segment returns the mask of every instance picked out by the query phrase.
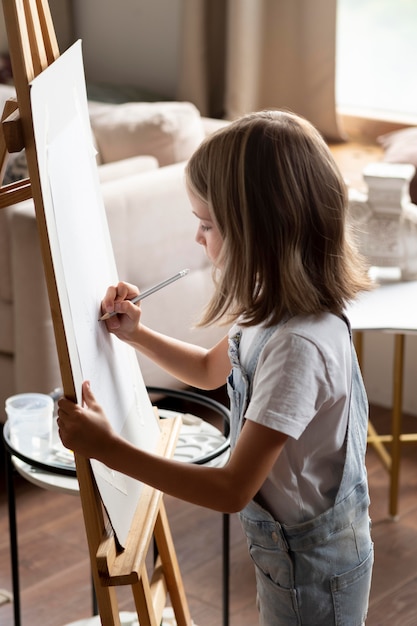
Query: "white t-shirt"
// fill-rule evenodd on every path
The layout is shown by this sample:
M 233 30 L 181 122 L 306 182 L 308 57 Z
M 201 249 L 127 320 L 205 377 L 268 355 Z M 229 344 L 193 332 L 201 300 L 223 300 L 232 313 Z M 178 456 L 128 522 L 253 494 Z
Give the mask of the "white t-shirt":
M 274 332 L 260 354 L 254 377 L 252 394 L 245 417 L 289 436 L 281 453 L 259 495 L 264 506 L 282 523 L 291 525 L 309 520 L 326 510 L 333 505 L 342 475 L 345 455 L 344 446 L 348 417 L 351 382 L 351 342 L 346 322 L 333 314 L 325 313 L 319 315 L 293 317 Z M 260 327 L 241 328 L 240 359 L 243 367 L 247 368 L 248 351 Z

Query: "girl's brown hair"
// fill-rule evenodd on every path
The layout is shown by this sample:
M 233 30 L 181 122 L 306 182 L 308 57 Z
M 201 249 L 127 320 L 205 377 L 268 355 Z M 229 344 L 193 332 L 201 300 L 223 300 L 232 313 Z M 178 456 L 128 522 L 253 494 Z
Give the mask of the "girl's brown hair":
M 326 144 L 316 129 L 304 119 L 291 113 L 279 111 L 265 111 L 247 115 L 232 123 L 205 140 L 190 159 L 186 171 L 187 183 L 195 194 L 206 203 L 223 239 L 221 255 L 221 270 L 216 278 L 216 289 L 200 323 L 206 325 L 221 320 L 233 321 L 239 317 L 244 325 L 275 324 L 287 315 L 312 314 L 327 311 L 340 315 L 348 301 L 370 286 L 366 268 L 351 240 L 346 218 L 348 204 L 346 186 Z

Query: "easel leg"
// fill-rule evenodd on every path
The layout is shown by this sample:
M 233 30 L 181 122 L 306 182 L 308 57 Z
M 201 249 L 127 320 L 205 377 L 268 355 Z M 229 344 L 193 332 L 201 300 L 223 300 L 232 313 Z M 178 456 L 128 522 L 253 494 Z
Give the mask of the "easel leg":
M 159 626 L 159 621 L 157 623 L 154 605 L 154 601 L 152 595 L 147 572 L 146 570 L 146 566 L 144 566 L 141 573 L 140 580 L 132 586 L 132 590 L 135 602 L 136 610 L 140 620 L 140 626 Z
M 98 610 L 96 594 L 94 585 L 94 581 L 93 576 L 91 576 L 92 596 L 92 614 L 95 615 L 93 616 L 98 615 Z
M 82 457 L 77 459 L 77 472 L 79 483 L 81 504 L 83 508 L 84 520 L 88 519 L 89 523 L 86 527 L 90 555 L 91 569 L 94 586 L 96 602 L 102 622 L 106 626 L 120 626 L 120 619 L 116 591 L 114 587 L 106 587 L 101 584 L 96 559 L 96 553 L 105 527 L 99 495 L 92 477 L 91 468 L 89 462 Z
M 167 518 L 165 507 L 162 500 L 160 507 L 154 531 L 156 541 L 163 568 L 164 575 L 176 618 L 177 626 L 191 626 L 191 618 L 177 559 Z
M 97 575 L 96 579 L 93 572 L 93 578 L 97 581 L 94 586 L 95 588 L 97 603 L 102 624 L 106 626 L 121 626 L 115 587 L 102 587 Z

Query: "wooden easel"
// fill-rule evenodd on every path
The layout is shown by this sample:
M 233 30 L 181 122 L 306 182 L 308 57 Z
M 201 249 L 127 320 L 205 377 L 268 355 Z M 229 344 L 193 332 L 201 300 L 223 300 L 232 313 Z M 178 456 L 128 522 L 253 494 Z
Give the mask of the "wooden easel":
M 77 456 L 76 465 L 93 577 L 98 607 L 103 626 L 121 626 L 116 595 L 116 586 L 130 585 L 141 626 L 159 626 L 168 593 L 170 597 L 178 626 L 191 626 L 191 620 L 161 493 L 147 486 L 143 488 L 125 548 L 120 551 L 103 507 L 88 460 Z M 17 98 L 6 103 L 2 119 L 2 131 L 0 135 L 0 173 L 3 180 L 8 154 L 25 149 L 28 164 L 29 178 L 0 188 L 0 209 L 33 197 L 40 243 L 65 396 L 75 399 L 76 395 L 48 237 L 35 143 L 30 97 L 30 82 L 59 57 L 59 50 L 47 0 L 2 0 Z M 181 420 L 161 420 L 161 434 L 157 452 L 167 457 L 173 456 Z M 145 561 L 153 537 L 158 549 L 158 555 L 149 580 Z

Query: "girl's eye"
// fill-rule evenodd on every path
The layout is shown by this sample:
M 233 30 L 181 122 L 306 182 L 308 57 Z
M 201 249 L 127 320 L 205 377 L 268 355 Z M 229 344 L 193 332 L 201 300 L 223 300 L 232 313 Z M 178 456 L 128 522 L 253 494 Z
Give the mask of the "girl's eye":
M 206 232 L 210 231 L 212 227 L 210 226 L 206 226 L 208 225 L 201 224 L 201 228 L 202 232 Z

